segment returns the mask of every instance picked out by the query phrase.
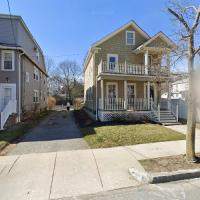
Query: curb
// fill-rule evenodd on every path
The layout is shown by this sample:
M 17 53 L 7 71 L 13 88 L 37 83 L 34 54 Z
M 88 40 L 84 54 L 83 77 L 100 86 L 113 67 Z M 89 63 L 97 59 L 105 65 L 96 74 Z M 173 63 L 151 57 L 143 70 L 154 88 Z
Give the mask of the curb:
M 153 184 L 158 183 L 163 183 L 175 181 L 189 179 L 199 178 L 200 176 L 200 169 L 195 169 L 181 170 L 170 172 L 153 173 L 141 172 L 133 168 L 130 168 L 129 171 L 130 174 L 138 181 L 142 183 L 149 183 Z

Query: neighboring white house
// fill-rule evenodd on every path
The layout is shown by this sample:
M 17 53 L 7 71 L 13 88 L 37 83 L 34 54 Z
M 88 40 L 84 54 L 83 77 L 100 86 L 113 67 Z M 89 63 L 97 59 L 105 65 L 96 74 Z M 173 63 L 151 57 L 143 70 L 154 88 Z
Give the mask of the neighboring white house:
M 171 84 L 171 99 L 179 99 L 186 100 L 186 98 L 189 87 L 188 79 L 187 78 L 183 78 L 185 79 L 178 80 L 172 83 Z M 162 94 L 162 98 L 168 98 L 168 92 L 166 92 Z

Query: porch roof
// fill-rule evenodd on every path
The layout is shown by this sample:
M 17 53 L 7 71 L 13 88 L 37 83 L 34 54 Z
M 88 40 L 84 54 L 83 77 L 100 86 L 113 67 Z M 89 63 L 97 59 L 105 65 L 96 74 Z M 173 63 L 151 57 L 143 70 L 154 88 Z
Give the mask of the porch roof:
M 98 82 L 100 80 L 120 80 L 137 81 L 141 81 L 143 82 L 148 81 L 155 82 L 159 81 L 160 82 L 164 82 L 168 80 L 169 80 L 169 76 L 167 76 L 159 77 L 159 80 L 157 80 L 155 76 L 151 76 L 139 75 L 134 75 L 118 74 L 120 75 L 116 74 L 101 74 L 99 75 L 98 76 L 98 80 L 97 78 Z

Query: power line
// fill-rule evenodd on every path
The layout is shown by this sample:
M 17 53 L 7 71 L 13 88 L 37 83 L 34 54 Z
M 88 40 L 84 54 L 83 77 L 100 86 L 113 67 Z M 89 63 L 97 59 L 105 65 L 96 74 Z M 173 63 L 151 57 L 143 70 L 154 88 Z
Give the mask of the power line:
M 7 0 L 7 3 L 10 17 L 11 26 L 14 40 L 15 44 L 17 44 L 17 42 L 15 36 L 13 23 L 11 11 L 10 4 L 9 0 Z

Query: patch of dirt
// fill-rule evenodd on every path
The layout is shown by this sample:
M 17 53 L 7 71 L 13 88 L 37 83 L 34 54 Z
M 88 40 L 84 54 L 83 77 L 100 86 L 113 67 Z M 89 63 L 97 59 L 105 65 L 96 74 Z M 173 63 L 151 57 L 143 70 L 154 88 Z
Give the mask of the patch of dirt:
M 170 172 L 179 170 L 196 169 L 200 169 L 200 159 L 198 159 L 198 162 L 194 163 L 190 163 L 186 161 L 186 159 L 185 155 L 180 155 L 176 156 L 172 156 L 159 158 L 152 159 L 142 160 L 140 162 L 146 171 L 149 172 L 153 173 L 158 172 Z M 197 157 L 200 157 L 200 154 L 197 154 Z

